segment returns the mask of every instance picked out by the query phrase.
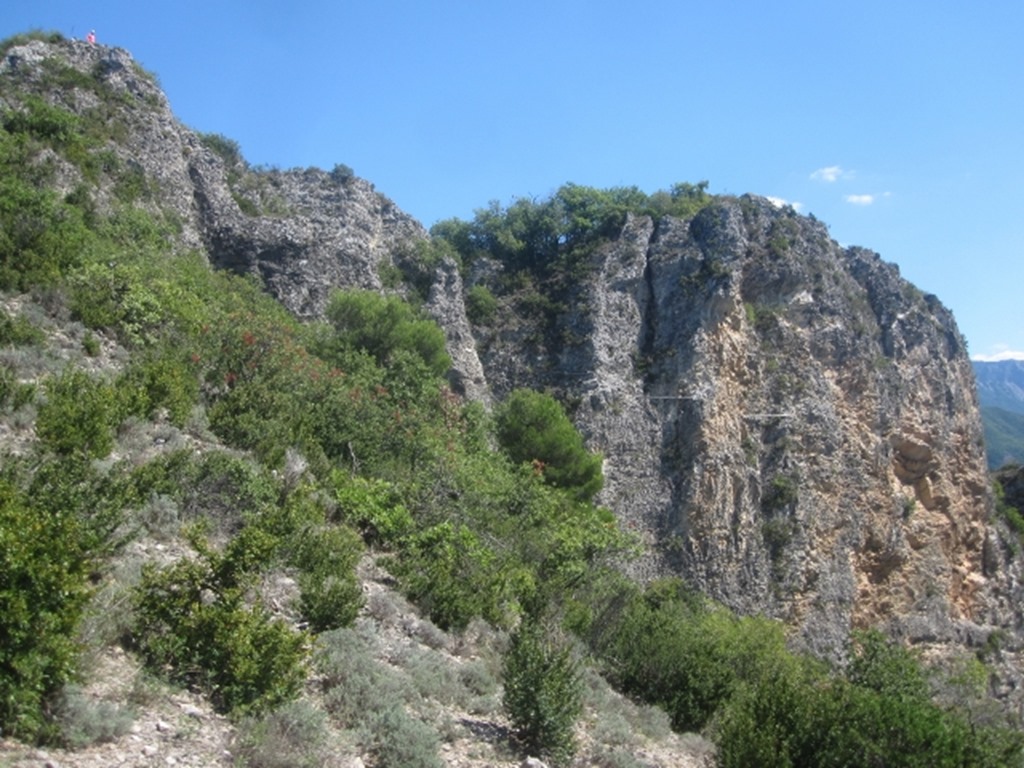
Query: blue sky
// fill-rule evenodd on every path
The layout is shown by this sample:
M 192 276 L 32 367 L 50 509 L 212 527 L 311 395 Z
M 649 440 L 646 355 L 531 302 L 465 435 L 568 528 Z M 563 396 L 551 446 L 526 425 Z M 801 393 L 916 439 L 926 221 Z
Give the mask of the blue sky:
M 1024 351 L 1024 319 L 1019 297 L 1024 283 L 1024 6 L 1020 0 L 807 2 L 535 0 L 397 1 L 131 0 L 2 0 L 0 37 L 37 28 L 82 38 L 93 27 L 100 43 L 124 47 L 159 77 L 177 116 L 191 128 L 235 138 L 249 162 L 284 168 L 346 164 L 426 225 L 520 196 L 545 197 L 567 181 L 601 187 L 633 184 L 650 193 L 680 181 L 709 180 L 711 192 L 776 196 L 823 220 L 839 243 L 869 247 L 899 266 L 903 275 L 952 309 L 973 356 Z

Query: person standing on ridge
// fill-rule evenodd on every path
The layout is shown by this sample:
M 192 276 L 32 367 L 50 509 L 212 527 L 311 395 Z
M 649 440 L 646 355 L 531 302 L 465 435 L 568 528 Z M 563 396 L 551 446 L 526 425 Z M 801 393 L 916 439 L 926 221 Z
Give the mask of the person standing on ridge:
M 87 42 L 91 45 L 95 45 L 96 39 L 95 30 L 91 30 L 87 36 Z

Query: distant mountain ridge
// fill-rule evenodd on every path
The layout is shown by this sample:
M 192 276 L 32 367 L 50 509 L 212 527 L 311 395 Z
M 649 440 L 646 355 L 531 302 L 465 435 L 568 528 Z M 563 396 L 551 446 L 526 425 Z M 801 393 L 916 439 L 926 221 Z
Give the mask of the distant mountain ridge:
M 1006 360 L 997 362 L 971 361 L 974 369 L 986 443 L 987 460 L 990 469 L 996 469 L 1007 463 L 1024 461 L 1024 360 Z
M 972 361 L 975 374 L 980 405 L 997 407 L 1007 411 L 1024 414 L 1024 360 L 1009 360 L 994 362 L 976 361 Z

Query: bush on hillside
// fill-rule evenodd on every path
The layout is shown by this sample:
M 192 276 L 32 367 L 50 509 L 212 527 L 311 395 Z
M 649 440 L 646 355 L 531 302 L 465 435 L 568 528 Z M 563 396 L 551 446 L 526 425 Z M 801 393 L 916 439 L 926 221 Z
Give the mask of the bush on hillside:
M 219 711 L 235 715 L 260 714 L 294 698 L 305 679 L 307 636 L 270 617 L 263 607 L 246 603 L 246 586 L 254 565 L 270 556 L 273 542 L 258 534 L 234 539 L 232 548 L 222 556 L 207 549 L 195 560 L 184 559 L 162 570 L 147 566 L 135 594 L 136 621 L 130 638 L 151 669 L 168 674 L 171 679 L 206 693 Z
M 558 402 L 548 395 L 524 389 L 514 391 L 496 411 L 497 438 L 514 462 L 531 464 L 544 480 L 554 486 L 571 491 L 579 500 L 588 501 L 603 487 L 602 456 L 587 451 L 580 435 Z
M 114 391 L 110 386 L 77 369 L 68 369 L 59 376 L 48 381 L 45 388 L 46 398 L 39 408 L 36 423 L 36 431 L 43 444 L 55 453 L 64 456 L 83 456 L 93 458 L 104 458 L 113 448 L 115 423 L 117 412 Z
M 410 305 L 396 297 L 383 297 L 373 291 L 352 291 L 335 292 L 325 313 L 337 335 L 337 340 L 342 346 L 367 352 L 382 366 L 387 366 L 400 351 L 410 352 L 418 356 L 435 375 L 440 376 L 446 373 L 452 363 L 446 352 L 444 333 L 434 321 L 419 317 Z
M 26 740 L 45 740 L 56 735 L 48 715 L 63 685 L 73 679 L 78 649 L 75 639 L 75 631 L 88 595 L 87 584 L 89 561 L 81 542 L 79 525 L 74 514 L 33 507 L 12 485 L 0 481 L 0 654 L 0 728 L 5 736 Z
M 546 631 L 537 620 L 525 620 L 513 635 L 503 665 L 504 688 L 503 705 L 519 742 L 527 754 L 548 758 L 558 764 L 565 764 L 576 751 L 574 727 L 582 712 L 583 684 L 580 668 L 571 646 L 565 639 Z

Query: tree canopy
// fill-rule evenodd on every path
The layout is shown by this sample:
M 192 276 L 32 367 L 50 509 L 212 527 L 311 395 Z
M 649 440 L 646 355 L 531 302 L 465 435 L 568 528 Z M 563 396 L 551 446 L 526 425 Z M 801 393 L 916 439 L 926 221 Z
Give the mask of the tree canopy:
M 531 463 L 550 485 L 572 491 L 580 500 L 590 500 L 603 487 L 602 455 L 589 452 L 584 445 L 582 437 L 557 401 L 549 395 L 525 389 L 518 389 L 498 409 L 496 415 L 498 440 L 514 461 Z
M 660 218 L 667 215 L 683 217 L 692 216 L 712 199 L 706 191 L 708 182 L 702 181 L 697 184 L 681 183 L 649 195 L 634 186 L 601 189 L 570 183 L 565 184 L 546 200 L 518 198 L 505 208 L 495 201 L 485 208 L 477 210 L 471 223 L 454 218 L 438 222 L 431 230 L 431 234 L 448 242 L 467 264 L 482 254 L 501 260 L 513 268 L 544 272 L 556 267 L 561 257 L 570 257 L 605 239 L 612 238 L 624 224 L 629 213 Z

